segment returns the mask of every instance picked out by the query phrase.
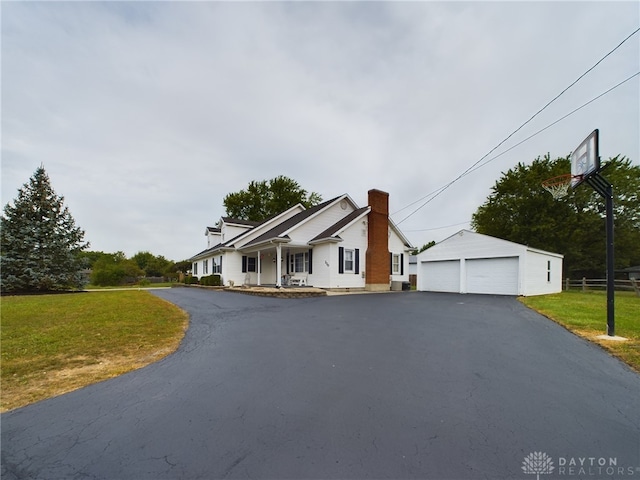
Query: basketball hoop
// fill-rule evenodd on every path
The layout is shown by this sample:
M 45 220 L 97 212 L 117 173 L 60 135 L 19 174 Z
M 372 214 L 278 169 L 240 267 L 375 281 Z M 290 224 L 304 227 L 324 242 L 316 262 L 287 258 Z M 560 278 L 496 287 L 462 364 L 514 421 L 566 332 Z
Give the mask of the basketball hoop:
M 568 193 L 569 188 L 572 184 L 572 182 L 574 175 L 570 174 L 564 174 L 559 176 L 553 177 L 542 182 L 542 187 L 550 193 L 556 200 L 566 196 Z

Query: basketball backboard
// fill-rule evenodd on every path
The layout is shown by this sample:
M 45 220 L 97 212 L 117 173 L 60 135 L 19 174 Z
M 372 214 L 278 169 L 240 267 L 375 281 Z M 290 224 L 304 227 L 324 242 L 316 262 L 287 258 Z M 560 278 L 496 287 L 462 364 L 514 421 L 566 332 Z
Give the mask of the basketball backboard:
M 571 173 L 572 177 L 571 184 L 572 188 L 575 188 L 593 174 L 599 170 L 600 166 L 598 139 L 598 129 L 595 129 L 573 152 L 570 157 L 571 165 Z

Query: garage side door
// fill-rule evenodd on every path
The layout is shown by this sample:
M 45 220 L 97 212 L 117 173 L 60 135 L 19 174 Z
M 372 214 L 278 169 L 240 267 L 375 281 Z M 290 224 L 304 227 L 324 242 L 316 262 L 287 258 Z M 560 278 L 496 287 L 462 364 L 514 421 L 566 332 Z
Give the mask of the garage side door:
M 466 261 L 466 267 L 467 293 L 510 295 L 518 295 L 518 257 L 509 257 L 507 258 L 475 259 Z
M 424 262 L 419 265 L 419 280 L 421 287 L 420 289 L 424 291 L 445 292 L 452 292 L 459 293 L 460 289 L 460 260 L 452 260 L 450 261 L 442 261 Z

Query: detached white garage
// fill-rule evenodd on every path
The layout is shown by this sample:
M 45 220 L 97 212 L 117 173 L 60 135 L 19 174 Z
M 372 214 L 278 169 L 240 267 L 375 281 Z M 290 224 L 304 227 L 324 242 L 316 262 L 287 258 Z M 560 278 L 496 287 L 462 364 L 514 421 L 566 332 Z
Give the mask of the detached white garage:
M 562 277 L 563 255 L 535 249 L 519 244 L 466 230 L 462 230 L 418 255 L 417 260 L 417 290 L 424 291 L 524 296 L 547 294 L 560 292 L 562 288 Z

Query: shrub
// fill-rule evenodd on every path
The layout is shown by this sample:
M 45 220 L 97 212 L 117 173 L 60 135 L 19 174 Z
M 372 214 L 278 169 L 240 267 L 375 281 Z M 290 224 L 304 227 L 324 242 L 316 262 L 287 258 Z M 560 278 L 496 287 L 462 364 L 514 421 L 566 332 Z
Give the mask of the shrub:
M 200 279 L 200 283 L 201 285 L 210 286 L 221 286 L 222 284 L 220 275 L 214 275 L 205 276 Z
M 184 283 L 188 285 L 193 284 L 198 284 L 199 282 L 197 278 L 190 275 L 186 275 L 184 279 Z

